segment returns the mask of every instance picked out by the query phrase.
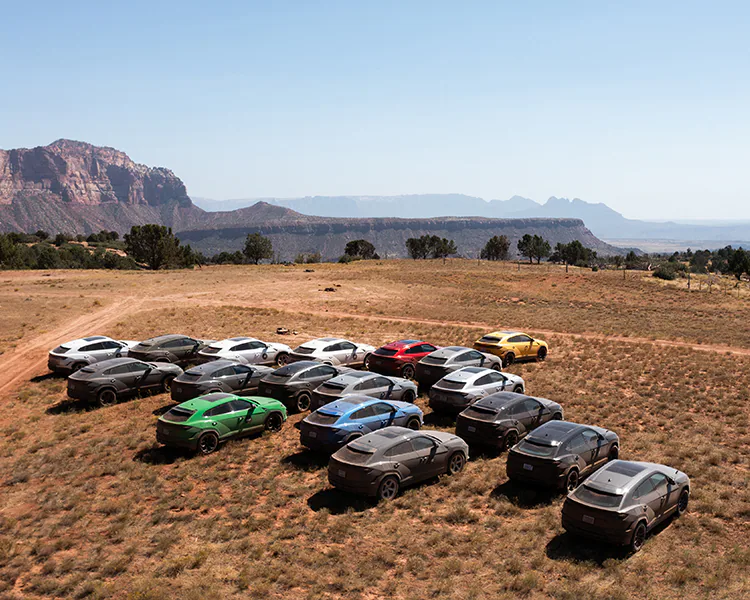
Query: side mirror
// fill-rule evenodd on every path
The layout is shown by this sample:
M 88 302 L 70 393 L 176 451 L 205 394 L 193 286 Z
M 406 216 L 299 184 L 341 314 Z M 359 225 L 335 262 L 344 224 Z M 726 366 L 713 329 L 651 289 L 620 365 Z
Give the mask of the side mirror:
M 670 486 L 676 486 L 676 482 L 673 478 L 669 477 L 667 477 L 668 482 Z

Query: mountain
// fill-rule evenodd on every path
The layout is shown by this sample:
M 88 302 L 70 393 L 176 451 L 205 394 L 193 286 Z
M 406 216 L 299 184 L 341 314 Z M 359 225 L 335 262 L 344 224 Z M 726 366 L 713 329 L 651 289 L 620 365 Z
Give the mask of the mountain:
M 134 162 L 124 153 L 115 149 L 62 139 L 47 146 L 28 149 L 0 150 L 0 231 L 35 231 L 41 228 L 50 232 L 88 233 L 105 229 L 123 232 L 129 230 L 132 225 L 156 222 L 175 227 L 187 227 L 205 213 L 193 204 L 182 181 L 170 169 L 149 167 Z
M 517 242 L 526 232 L 544 236 L 553 246 L 558 242 L 566 243 L 577 239 L 602 255 L 622 254 L 622 250 L 605 243 L 594 236 L 579 219 L 497 219 L 474 217 L 444 217 L 424 219 L 386 218 L 336 218 L 305 215 L 287 208 L 261 201 L 251 206 L 232 211 L 207 213 L 199 225 L 178 232 L 180 240 L 209 255 L 224 251 L 240 250 L 247 235 L 256 232 L 269 237 L 283 260 L 291 260 L 299 253 L 320 252 L 324 260 L 333 260 L 342 255 L 347 242 L 356 239 L 366 239 L 373 243 L 381 255 L 393 258 L 406 256 L 405 243 L 408 238 L 424 235 L 437 235 L 455 240 L 461 256 L 475 258 L 488 239 L 495 235 L 506 235 L 511 243 L 511 252 L 515 252 Z
M 620 240 L 649 240 L 684 241 L 695 247 L 715 247 L 731 243 L 738 244 L 737 240 L 750 240 L 750 223 L 697 223 L 653 222 L 629 219 L 602 203 L 589 203 L 577 198 L 573 199 L 550 197 L 543 205 L 522 196 L 514 196 L 508 200 L 490 200 L 458 194 L 424 194 L 400 196 L 344 196 L 336 197 L 320 196 L 288 199 L 268 198 L 264 201 L 313 215 L 332 217 L 371 217 L 432 218 L 446 215 L 497 218 L 571 218 L 583 220 L 591 231 L 600 238 L 616 242 Z M 208 211 L 245 207 L 259 201 L 254 199 L 223 201 L 195 199 L 197 205 Z

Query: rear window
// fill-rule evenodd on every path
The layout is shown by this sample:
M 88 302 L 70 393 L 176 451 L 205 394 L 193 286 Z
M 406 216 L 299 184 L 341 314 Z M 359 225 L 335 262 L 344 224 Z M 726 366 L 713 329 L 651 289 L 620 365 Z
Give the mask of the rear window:
M 445 364 L 447 360 L 447 358 L 435 357 L 428 356 L 424 358 L 423 357 L 422 362 L 426 364 L 439 365 Z
M 466 416 L 486 420 L 493 417 L 498 412 L 491 409 L 483 408 L 479 406 L 475 405 L 471 405 L 462 413 Z
M 299 354 L 311 354 L 314 352 L 314 348 L 305 347 L 303 346 L 299 346 L 301 347 L 297 347 L 294 351 L 294 353 Z
M 394 356 L 397 354 L 397 350 L 382 348 L 380 348 L 376 350 L 374 354 L 381 356 L 390 357 Z
M 346 386 L 344 385 L 336 384 L 328 382 L 325 383 L 320 386 L 324 390 L 332 391 L 337 392 L 342 390 L 346 388 Z
M 327 425 L 331 425 L 335 423 L 339 420 L 340 416 L 338 415 L 332 415 L 321 413 L 314 411 L 307 416 L 306 419 L 307 422 L 312 424 Z
M 69 349 L 70 348 L 60 345 L 53 350 L 54 353 L 65 354 Z
M 584 484 L 577 489 L 574 494 L 577 499 L 592 505 L 604 508 L 616 508 L 620 506 L 623 496 L 621 495 L 606 493 L 591 488 Z
M 558 446 L 553 446 L 537 443 L 529 439 L 522 440 L 519 446 L 519 450 L 531 455 L 542 457 L 552 457 L 556 452 Z
M 491 343 L 496 343 L 500 342 L 500 338 L 493 336 L 485 336 L 480 339 L 480 342 Z
M 358 464 L 366 464 L 374 453 L 373 451 L 366 451 L 353 448 L 347 445 L 336 453 L 341 460 L 351 463 Z
M 182 374 L 181 379 L 186 380 L 195 380 L 199 379 L 202 375 L 202 373 L 200 372 L 187 371 Z
M 185 421 L 191 417 L 196 411 L 179 407 L 174 407 L 165 414 L 165 419 L 175 422 L 181 422 Z
M 221 348 L 219 347 L 214 347 L 208 346 L 210 347 L 204 348 L 202 352 L 205 354 L 216 354 L 220 352 Z
M 444 389 L 455 390 L 459 390 L 465 387 L 466 382 L 461 382 L 444 379 L 438 383 L 439 387 Z

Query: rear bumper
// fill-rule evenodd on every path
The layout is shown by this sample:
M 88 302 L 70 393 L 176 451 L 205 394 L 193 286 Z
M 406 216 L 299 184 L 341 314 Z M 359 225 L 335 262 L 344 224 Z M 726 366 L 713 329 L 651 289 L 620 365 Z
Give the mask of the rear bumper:
M 197 387 L 187 384 L 188 385 L 178 382 L 172 382 L 170 393 L 171 399 L 176 402 L 184 402 L 196 398 L 205 393 L 205 391 Z
M 311 401 L 310 410 L 311 412 L 329 403 L 334 402 L 341 398 L 338 396 L 332 396 L 313 393 L 311 397 Z
M 376 496 L 380 480 L 380 476 L 376 476 L 371 480 L 352 480 L 340 475 L 335 467 L 328 469 L 328 480 L 331 485 L 340 490 L 351 493 L 370 496 Z
M 633 529 L 628 527 L 623 523 L 623 530 L 598 529 L 586 524 L 563 513 L 562 516 L 562 526 L 568 532 L 574 535 L 606 543 L 620 545 L 628 545 L 632 540 Z
M 49 370 L 57 373 L 61 373 L 68 374 L 72 372 L 72 366 L 73 362 L 63 357 L 57 357 L 49 356 L 47 365 Z
M 75 388 L 71 388 L 69 384 L 67 389 L 67 393 L 68 397 L 73 399 L 85 401 L 94 401 L 96 398 L 96 390 L 87 387 Z
M 476 424 L 468 423 L 458 420 L 455 433 L 470 445 L 500 447 L 504 447 L 505 430 L 494 428 L 485 424 Z M 474 431 L 469 430 L 473 427 Z
M 370 356 L 369 367 L 369 371 L 384 375 L 396 376 L 400 376 L 404 365 L 408 363 L 391 359 L 383 359 L 374 354 Z
M 507 353 L 507 349 L 501 347 L 493 346 L 487 346 L 480 344 L 474 344 L 473 348 L 476 350 L 486 354 L 491 354 L 499 357 L 503 357 Z
M 565 470 L 559 468 L 554 464 L 547 464 L 529 461 L 527 463 L 522 456 L 517 458 L 510 455 L 506 464 L 506 473 L 510 479 L 527 483 L 548 487 L 564 488 L 565 480 Z M 532 468 L 531 470 L 524 468 L 524 464 L 529 464 Z
M 463 397 L 441 393 L 433 393 L 431 392 L 428 404 L 434 411 L 440 413 L 457 415 L 471 405 L 471 401 Z
M 292 404 L 296 402 L 296 395 L 298 390 L 290 390 L 285 387 L 260 383 L 258 391 L 258 395 L 275 399 L 287 405 Z
M 157 442 L 166 446 L 185 448 L 192 450 L 197 450 L 197 435 L 192 438 L 186 438 L 171 436 L 157 430 L 156 436 Z

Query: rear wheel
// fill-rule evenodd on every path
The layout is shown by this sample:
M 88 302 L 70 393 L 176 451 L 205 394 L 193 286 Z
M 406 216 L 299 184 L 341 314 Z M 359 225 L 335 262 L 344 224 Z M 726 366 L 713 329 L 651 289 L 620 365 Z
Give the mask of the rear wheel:
M 545 360 L 547 356 L 547 352 L 548 352 L 546 347 L 541 347 L 538 349 L 537 356 L 537 360 L 539 361 L 543 361 Z
M 115 390 L 109 388 L 98 391 L 97 397 L 98 403 L 102 406 L 109 406 L 114 405 L 117 401 L 117 396 Z
M 631 551 L 635 553 L 641 550 L 645 542 L 646 536 L 646 527 L 645 523 L 641 521 L 637 525 L 635 529 L 631 540 L 630 547 Z
M 506 434 L 505 441 L 505 449 L 508 450 L 514 446 L 515 446 L 518 441 L 518 434 L 515 430 L 511 430 Z
M 415 366 L 411 364 L 407 364 L 402 367 L 401 376 L 406 379 L 413 379 L 415 375 Z
M 283 420 L 281 414 L 277 413 L 272 413 L 266 418 L 265 425 L 265 430 L 272 432 L 277 432 L 281 430 L 283 424 Z
M 281 367 L 287 365 L 289 361 L 289 355 L 286 353 L 279 353 L 276 358 L 276 364 Z
M 681 494 L 678 501 L 677 510 L 677 515 L 679 516 L 683 514 L 687 510 L 689 502 L 689 489 L 684 489 Z
M 508 352 L 503 359 L 503 365 L 507 367 L 508 366 L 512 365 L 515 361 L 515 354 L 512 352 Z
M 608 460 L 611 461 L 618 459 L 619 453 L 619 449 L 617 446 L 613 446 L 610 450 L 608 457 Z
M 297 395 L 296 400 L 296 408 L 297 412 L 302 412 L 310 410 L 311 400 L 311 395 L 307 392 L 302 392 Z
M 572 468 L 568 473 L 566 478 L 565 487 L 568 492 L 572 492 L 577 488 L 579 480 L 579 474 L 577 468 Z
M 389 501 L 397 496 L 399 489 L 399 482 L 397 476 L 389 475 L 382 480 L 378 488 L 377 494 L 378 500 Z
M 414 403 L 416 397 L 413 391 L 411 390 L 406 390 L 403 395 L 402 397 L 402 401 L 412 403 Z
M 209 454 L 215 451 L 218 447 L 219 443 L 219 439 L 218 435 L 214 432 L 206 432 L 200 436 L 197 447 L 200 452 L 205 455 Z
M 413 417 L 408 420 L 406 427 L 412 430 L 418 430 L 422 427 L 420 421 L 417 417 Z
M 448 462 L 447 471 L 448 475 L 456 475 L 462 471 L 465 465 L 466 461 L 466 456 L 461 452 L 455 452 L 450 458 Z

